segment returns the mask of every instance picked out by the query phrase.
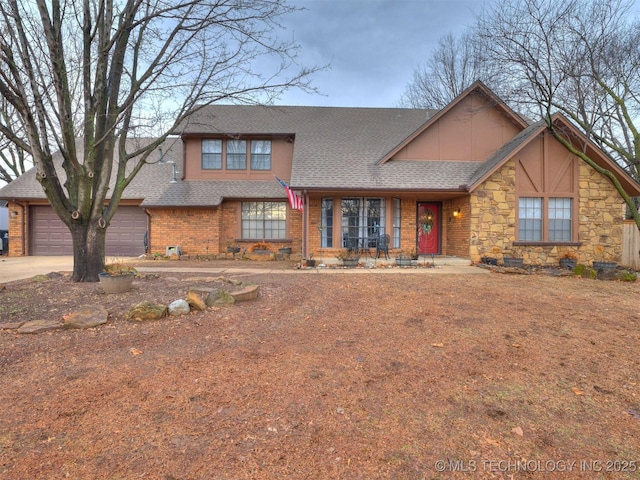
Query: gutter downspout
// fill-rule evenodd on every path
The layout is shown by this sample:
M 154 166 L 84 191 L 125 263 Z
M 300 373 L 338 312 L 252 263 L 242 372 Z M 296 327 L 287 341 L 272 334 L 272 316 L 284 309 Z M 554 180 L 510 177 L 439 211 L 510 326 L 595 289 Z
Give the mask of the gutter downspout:
M 145 254 L 149 255 L 151 248 L 150 250 L 151 242 L 151 234 L 150 230 L 151 224 L 151 216 L 147 208 L 143 208 L 143 212 L 147 215 L 147 222 L 146 237 Z

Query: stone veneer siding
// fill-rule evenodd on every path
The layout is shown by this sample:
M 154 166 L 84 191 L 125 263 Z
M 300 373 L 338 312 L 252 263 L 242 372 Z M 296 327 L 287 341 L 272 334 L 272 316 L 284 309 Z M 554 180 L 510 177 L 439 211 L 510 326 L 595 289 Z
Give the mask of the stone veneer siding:
M 594 260 L 621 261 L 622 246 L 623 201 L 611 183 L 582 161 L 579 165 L 579 186 L 578 209 L 579 231 L 577 241 L 581 246 L 543 245 L 534 245 L 514 246 L 516 218 L 515 169 L 515 162 L 511 160 L 487 179 L 470 197 L 470 256 L 473 261 L 480 261 L 480 257 L 487 256 L 501 259 L 506 256 L 516 253 L 523 257 L 526 264 L 556 265 L 561 255 L 567 252 L 577 253 L 579 263 L 589 264 Z

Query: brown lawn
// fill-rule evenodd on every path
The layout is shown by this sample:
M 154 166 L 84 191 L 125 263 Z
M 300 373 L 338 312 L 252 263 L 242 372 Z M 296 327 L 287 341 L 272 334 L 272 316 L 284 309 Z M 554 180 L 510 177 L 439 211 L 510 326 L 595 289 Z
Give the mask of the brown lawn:
M 196 273 L 169 274 L 136 281 L 132 293 L 106 296 L 97 284 L 71 284 L 67 277 L 9 283 L 0 294 L 0 316 L 3 322 L 59 317 L 86 303 L 105 303 L 111 320 L 99 328 L 20 335 L 11 329 L 0 330 L 0 477 L 4 479 L 281 479 L 640 478 L 640 315 L 638 284 L 541 275 L 474 275 L 315 273 L 292 273 L 245 275 L 240 279 L 261 285 L 261 298 L 233 306 L 145 323 L 132 323 L 121 318 L 124 310 L 143 299 L 167 302 L 183 297 L 189 285 L 210 280 Z

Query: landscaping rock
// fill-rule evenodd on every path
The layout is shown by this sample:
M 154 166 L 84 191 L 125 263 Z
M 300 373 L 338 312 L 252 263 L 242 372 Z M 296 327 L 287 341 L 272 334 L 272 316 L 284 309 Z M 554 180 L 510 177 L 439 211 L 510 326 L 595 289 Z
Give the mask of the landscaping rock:
M 18 329 L 17 332 L 23 334 L 36 333 L 58 329 L 63 325 L 59 321 L 51 320 L 34 320 L 23 323 Z
M 241 290 L 233 292 L 230 292 L 231 296 L 235 299 L 236 302 L 251 300 L 257 298 L 259 291 L 259 285 L 251 285 L 253 286 L 248 286 Z
M 169 304 L 168 308 L 168 312 L 170 316 L 184 315 L 190 313 L 190 308 L 189 303 L 182 299 L 178 299 Z
M 88 305 L 82 307 L 78 310 L 65 317 L 63 323 L 63 329 L 80 329 L 91 328 L 106 323 L 108 319 L 108 312 L 102 305 Z
M 216 306 L 233 305 L 236 300 L 228 291 L 224 290 L 219 290 L 207 296 L 206 303 L 207 306 Z
M 167 312 L 167 306 L 160 304 L 156 304 L 149 302 L 141 302 L 128 311 L 125 315 L 125 318 L 130 320 L 137 321 L 155 320 L 164 317 Z
M 194 310 L 202 311 L 206 310 L 207 306 L 205 301 L 206 297 L 201 296 L 198 292 L 190 290 L 187 294 L 186 301 Z
M 7 330 L 18 329 L 25 322 L 11 322 L 7 323 L 0 323 L 0 330 Z

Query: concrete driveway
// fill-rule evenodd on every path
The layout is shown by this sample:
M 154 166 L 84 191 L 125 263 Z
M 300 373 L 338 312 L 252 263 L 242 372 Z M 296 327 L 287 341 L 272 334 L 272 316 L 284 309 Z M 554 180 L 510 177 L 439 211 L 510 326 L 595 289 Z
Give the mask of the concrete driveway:
M 0 256 L 0 283 L 30 278 L 36 275 L 62 271 L 73 271 L 73 256 L 36 256 L 12 257 Z

